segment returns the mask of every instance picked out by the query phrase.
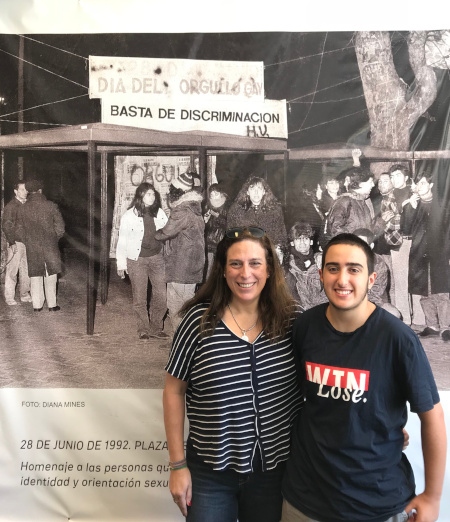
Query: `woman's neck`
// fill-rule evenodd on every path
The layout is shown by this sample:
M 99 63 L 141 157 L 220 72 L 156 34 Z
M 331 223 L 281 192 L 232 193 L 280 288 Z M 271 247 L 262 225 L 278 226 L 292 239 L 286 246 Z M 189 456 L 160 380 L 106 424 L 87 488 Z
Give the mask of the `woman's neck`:
M 235 312 L 239 314 L 241 313 L 252 314 L 258 314 L 258 301 L 243 302 L 236 299 L 232 299 L 228 304 L 233 310 Z

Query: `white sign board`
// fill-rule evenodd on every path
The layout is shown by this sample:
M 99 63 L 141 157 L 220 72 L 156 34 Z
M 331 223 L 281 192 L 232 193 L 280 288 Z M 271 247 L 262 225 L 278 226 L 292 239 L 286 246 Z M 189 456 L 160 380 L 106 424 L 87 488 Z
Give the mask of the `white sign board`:
M 106 96 L 138 95 L 150 98 L 161 97 L 169 97 L 199 100 L 203 99 L 244 100 L 264 100 L 264 75 L 263 62 L 246 62 L 176 59 L 89 56 L 89 98 L 102 98 Z
M 287 138 L 287 123 L 286 100 L 276 100 L 229 102 L 210 100 L 199 101 L 174 99 L 153 101 L 149 99 L 135 98 L 131 101 L 120 97 L 102 98 L 102 123 L 124 125 L 148 129 L 173 132 L 194 131 L 206 131 L 252 137 Z
M 80 520 L 101 522 L 132 521 L 175 522 L 184 520 L 168 491 L 169 474 L 168 455 L 163 419 L 161 390 L 15 389 L 1 389 L 0 394 L 0 413 L 2 419 L 9 418 L 0 431 L 0 465 L 2 472 L 0 522 L 49 522 L 65 520 Z

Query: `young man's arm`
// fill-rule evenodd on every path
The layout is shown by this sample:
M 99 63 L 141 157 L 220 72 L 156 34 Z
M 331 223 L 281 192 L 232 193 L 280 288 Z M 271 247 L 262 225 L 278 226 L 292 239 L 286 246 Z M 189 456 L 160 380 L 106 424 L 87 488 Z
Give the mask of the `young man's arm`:
M 425 479 L 425 491 L 412 499 L 405 509 L 409 513 L 413 508 L 417 511 L 416 522 L 435 522 L 438 518 L 445 471 L 446 455 L 447 444 L 446 437 L 446 431 L 442 406 L 439 402 L 428 412 L 420 413 L 422 449 L 424 461 Z
M 186 216 L 183 212 L 179 212 L 175 209 L 173 209 L 167 222 L 164 227 L 156 231 L 155 235 L 155 239 L 159 241 L 166 241 L 175 238 L 180 232 L 186 228 Z

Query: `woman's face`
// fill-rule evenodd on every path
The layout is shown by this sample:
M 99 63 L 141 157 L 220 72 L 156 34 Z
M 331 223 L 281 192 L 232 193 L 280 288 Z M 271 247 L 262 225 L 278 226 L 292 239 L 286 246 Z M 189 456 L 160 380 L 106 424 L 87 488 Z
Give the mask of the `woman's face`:
M 265 189 L 261 183 L 257 183 L 249 187 L 247 193 L 251 201 L 252 205 L 256 206 L 260 205 L 262 199 L 265 193 Z
M 155 201 L 155 193 L 153 189 L 149 189 L 144 195 L 142 199 L 143 202 L 145 206 L 151 206 Z
M 247 303 L 254 301 L 258 302 L 261 293 L 269 276 L 266 258 L 266 252 L 259 242 L 251 240 L 242 240 L 231 245 L 227 252 L 226 264 L 224 274 L 227 284 L 233 295 L 232 299 Z
M 210 205 L 214 208 L 219 208 L 223 206 L 226 200 L 226 196 L 221 193 L 213 190 L 210 194 L 209 201 L 210 201 Z

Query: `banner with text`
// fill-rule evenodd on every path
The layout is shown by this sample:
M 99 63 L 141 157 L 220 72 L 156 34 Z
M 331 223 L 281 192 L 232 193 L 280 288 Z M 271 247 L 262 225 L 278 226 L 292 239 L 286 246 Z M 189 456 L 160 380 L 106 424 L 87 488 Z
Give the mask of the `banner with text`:
M 89 56 L 89 98 L 100 98 L 113 95 L 138 95 L 150 97 L 170 97 L 186 99 L 224 99 L 247 100 L 251 99 L 264 100 L 264 75 L 263 62 L 246 62 L 203 60 Z
M 282 138 L 287 139 L 287 125 L 286 100 L 241 101 L 225 102 L 216 100 L 186 101 L 180 99 L 151 101 L 147 99 L 133 97 L 132 101 L 117 97 L 106 97 L 101 100 L 102 108 L 102 123 L 125 125 L 169 132 L 198 131 L 206 131 L 236 135 L 240 136 Z
M 167 446 L 163 423 L 161 390 L 18 389 L 1 389 L 0 394 L 0 411 L 2 419 L 8 418 L 0 433 L 0 466 L 2 470 L 2 494 L 0 521 L 21 521 L 48 522 L 64 520 L 117 521 L 124 520 L 166 522 L 183 519 L 168 490 L 169 471 Z

